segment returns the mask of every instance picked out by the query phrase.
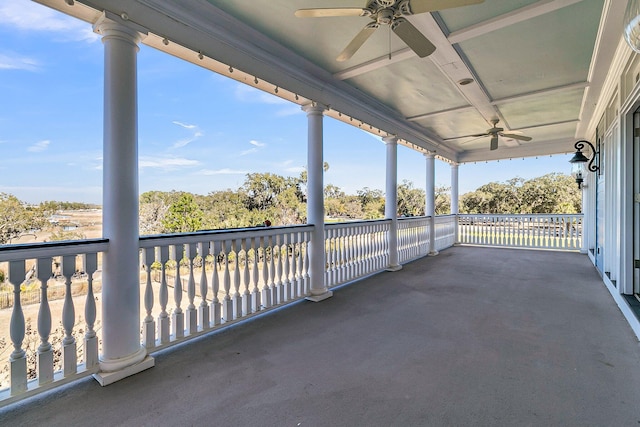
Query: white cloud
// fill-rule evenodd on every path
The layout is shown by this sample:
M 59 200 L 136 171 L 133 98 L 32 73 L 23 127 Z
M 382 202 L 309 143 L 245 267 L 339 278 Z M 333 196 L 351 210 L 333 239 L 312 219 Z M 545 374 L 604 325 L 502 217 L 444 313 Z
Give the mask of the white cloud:
M 190 137 L 181 139 L 175 142 L 172 147 L 175 148 L 180 148 L 185 146 L 203 136 L 204 134 L 197 125 L 193 124 L 188 124 L 178 121 L 173 121 L 172 123 L 177 125 L 183 128 L 193 131 L 193 133 Z
M 252 140 L 248 143 L 257 147 L 263 147 L 267 145 L 265 143 L 254 140 Z
M 235 170 L 227 168 L 223 168 L 218 170 L 204 169 L 198 172 L 198 174 L 210 176 L 211 175 L 232 175 L 239 174 L 243 175 L 248 173 L 247 171 L 239 170 Z
M 240 156 L 243 156 L 257 152 L 259 150 L 256 148 L 250 148 L 252 149 L 245 150 L 240 152 Z
M 197 125 L 190 124 L 186 124 L 179 121 L 173 121 L 172 123 L 187 129 L 196 129 L 197 127 Z
M 94 33 L 89 24 L 28 0 L 13 0 L 4 2 L 0 7 L 0 24 L 9 26 L 19 30 L 27 31 L 31 32 L 36 31 L 55 33 L 61 36 L 62 40 L 67 41 L 85 41 L 92 42 L 98 40 L 100 36 Z
M 170 157 L 171 158 L 157 157 L 141 157 L 139 161 L 139 168 L 157 168 L 169 170 L 174 169 L 197 166 L 201 164 L 201 161 L 191 159 Z
M 34 59 L 17 54 L 9 51 L 10 52 L 0 53 L 0 69 L 11 69 L 20 70 L 35 71 L 39 69 L 40 65 L 38 61 Z
M 28 147 L 27 150 L 30 152 L 41 152 L 47 149 L 50 144 L 50 140 L 42 140 Z

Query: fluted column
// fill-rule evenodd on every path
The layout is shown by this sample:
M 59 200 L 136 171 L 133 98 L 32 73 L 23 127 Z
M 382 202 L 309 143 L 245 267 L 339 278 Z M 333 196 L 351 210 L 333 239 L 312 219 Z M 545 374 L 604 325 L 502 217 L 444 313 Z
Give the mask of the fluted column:
M 396 271 L 402 268 L 398 261 L 397 228 L 397 137 L 393 136 L 383 137 L 383 141 L 386 145 L 386 181 L 385 204 L 385 218 L 391 220 L 390 228 L 388 237 L 389 257 L 389 262 L 387 268 L 388 271 Z
M 426 160 L 426 198 L 425 215 L 431 217 L 429 224 L 429 250 L 428 255 L 432 256 L 439 254 L 435 249 L 435 153 L 429 152 L 425 154 Z
M 138 45 L 145 33 L 144 29 L 123 20 L 118 16 L 106 12 L 95 24 L 94 30 L 103 36 L 104 52 L 104 129 L 103 152 L 103 236 L 109 239 L 109 249 L 103 256 L 102 318 L 103 338 L 103 351 L 100 357 L 100 372 L 94 376 L 103 386 L 153 366 L 153 359 L 146 356 L 146 350 L 140 343 L 140 304 L 138 204 L 137 95 L 137 59 Z
M 451 166 L 451 214 L 455 216 L 455 235 L 454 244 L 459 243 L 458 217 L 459 211 L 459 165 L 456 163 L 451 163 L 450 168 Z
M 323 181 L 323 113 L 328 107 L 315 103 L 303 106 L 303 110 L 307 113 L 308 121 L 308 150 L 307 173 L 307 223 L 315 225 L 311 237 L 309 248 L 309 256 L 310 294 L 307 299 L 317 302 L 332 296 L 325 283 L 325 256 L 324 233 L 324 204 Z

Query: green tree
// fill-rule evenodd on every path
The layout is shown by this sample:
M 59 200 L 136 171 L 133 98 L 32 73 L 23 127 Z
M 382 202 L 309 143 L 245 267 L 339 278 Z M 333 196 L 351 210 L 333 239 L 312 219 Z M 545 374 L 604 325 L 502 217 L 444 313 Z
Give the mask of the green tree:
M 484 185 L 472 192 L 464 194 L 461 198 L 461 213 L 575 213 L 581 211 L 581 195 L 574 181 L 570 176 L 557 173 L 553 173 L 525 181 L 521 178 L 514 178 L 504 183 L 492 182 Z
M 0 244 L 6 244 L 19 237 L 29 231 L 41 229 L 46 223 L 46 218 L 42 209 L 33 207 L 29 207 L 13 195 L 5 193 L 0 193 Z
M 403 180 L 403 182 L 397 186 L 397 206 L 398 204 L 397 212 L 399 216 L 404 216 L 408 217 L 415 216 L 422 216 L 425 212 L 425 202 L 426 198 L 424 190 L 413 187 L 413 183 L 407 180 Z
M 162 221 L 164 231 L 169 233 L 182 232 L 193 232 L 201 229 L 202 225 L 202 220 L 203 214 L 196 202 L 193 195 L 189 193 L 183 193 L 179 199 L 171 205 L 165 217 Z

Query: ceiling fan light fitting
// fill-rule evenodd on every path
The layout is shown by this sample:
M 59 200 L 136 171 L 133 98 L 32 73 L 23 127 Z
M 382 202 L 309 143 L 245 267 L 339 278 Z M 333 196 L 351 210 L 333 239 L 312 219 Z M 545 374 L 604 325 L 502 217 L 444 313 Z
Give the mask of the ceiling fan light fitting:
M 624 37 L 627 43 L 635 52 L 640 53 L 640 0 L 629 0 L 626 9 L 623 21 L 623 29 Z

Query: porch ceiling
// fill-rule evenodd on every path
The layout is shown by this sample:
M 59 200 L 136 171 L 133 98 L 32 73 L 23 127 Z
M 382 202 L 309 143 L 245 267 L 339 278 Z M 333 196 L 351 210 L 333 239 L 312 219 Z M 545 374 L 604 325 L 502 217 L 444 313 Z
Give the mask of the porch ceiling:
M 145 43 L 250 84 L 258 77 L 260 88 L 273 92 L 276 86 L 280 88 L 280 95 L 300 104 L 312 101 L 330 105 L 329 115 L 382 135 L 397 134 L 404 144 L 422 150 L 434 151 L 443 158 L 460 162 L 569 152 L 575 139 L 592 139 L 594 114 L 606 73 L 621 37 L 621 24 L 625 2 L 606 0 L 485 0 L 482 4 L 411 16 L 407 18 L 438 48 L 431 56 L 420 59 L 397 37 L 382 26 L 349 61 L 337 62 L 335 58 L 369 19 L 364 17 L 296 18 L 293 13 L 299 8 L 364 6 L 364 0 L 235 0 L 194 0 L 179 2 L 156 0 L 79 0 L 97 11 L 126 12 L 129 20 L 148 28 L 152 35 Z M 506 131 L 519 131 L 534 138 L 530 143 L 503 138 L 497 151 L 489 151 L 489 137 L 472 141 L 471 135 L 486 131 L 495 117 Z M 87 20 L 96 19 L 80 5 L 70 7 L 62 0 L 41 0 L 47 4 Z M 473 83 L 461 87 L 457 82 L 466 77 L 474 78 Z M 199 51 L 206 57 L 204 61 L 198 58 Z M 229 73 L 229 65 L 238 72 Z M 160 43 L 166 37 L 170 44 Z

